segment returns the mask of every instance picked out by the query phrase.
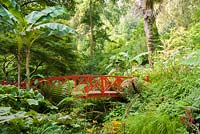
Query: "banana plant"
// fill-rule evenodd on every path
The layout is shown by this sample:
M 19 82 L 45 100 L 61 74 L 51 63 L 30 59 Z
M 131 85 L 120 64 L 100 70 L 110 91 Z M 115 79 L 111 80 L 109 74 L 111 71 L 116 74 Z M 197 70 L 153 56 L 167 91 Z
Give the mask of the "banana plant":
M 13 28 L 13 30 L 11 31 L 9 31 L 16 35 L 14 36 L 16 37 L 15 39 L 17 43 L 18 47 L 17 53 L 18 73 L 18 87 L 20 87 L 21 75 L 21 55 L 22 41 L 22 37 L 20 33 L 21 30 L 22 32 L 23 26 L 25 23 L 23 17 L 20 12 L 21 11 L 19 7 L 15 1 L 4 0 L 0 0 L 0 13 L 1 21 L 0 23 L 3 23 Z M 10 7 L 8 8 L 6 10 L 6 7 Z
M 38 39 L 46 33 L 47 33 L 46 36 L 54 35 L 61 36 L 65 36 L 70 34 L 74 34 L 75 32 L 73 29 L 69 27 L 64 24 L 53 22 L 53 20 L 52 19 L 58 16 L 66 13 L 66 12 L 63 8 L 58 6 L 50 7 L 47 8 L 40 11 L 34 11 L 29 14 L 25 16 L 21 13 L 20 7 L 16 2 L 15 0 L 0 0 L 0 17 L 4 20 L 0 22 L 1 23 L 5 23 L 8 25 L 12 25 L 15 29 L 11 32 L 14 32 L 16 37 L 16 41 L 18 42 L 18 87 L 20 87 L 21 75 L 21 51 L 22 45 L 25 45 L 26 49 L 26 88 L 30 90 L 30 71 L 29 67 L 30 57 L 30 49 L 36 40 Z

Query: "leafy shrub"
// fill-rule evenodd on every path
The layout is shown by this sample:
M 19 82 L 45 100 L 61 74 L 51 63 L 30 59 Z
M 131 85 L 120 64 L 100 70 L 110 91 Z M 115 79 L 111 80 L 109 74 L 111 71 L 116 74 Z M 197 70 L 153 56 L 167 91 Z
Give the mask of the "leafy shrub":
M 31 91 L 26 91 L 22 89 L 18 89 L 17 87 L 13 86 L 0 86 L 0 106 L 7 107 L 12 107 L 12 110 L 23 110 L 28 111 L 31 109 L 41 113 L 44 113 L 54 109 L 54 110 L 57 109 L 57 108 L 47 101 L 44 98 L 38 91 L 29 90 Z
M 131 123 L 136 125 L 133 128 L 137 126 L 136 124 L 140 124 L 139 120 L 142 120 L 141 123 L 146 121 L 141 118 L 145 118 L 149 123 L 148 119 L 153 121 L 153 117 L 158 118 L 166 118 L 166 121 L 173 123 L 173 120 L 178 120 L 181 124 L 180 120 L 183 115 L 187 118 L 187 114 L 185 114 L 185 110 L 188 106 L 191 110 L 191 115 L 195 121 L 190 123 L 194 126 L 198 126 L 199 122 L 199 95 L 200 95 L 199 91 L 200 84 L 199 86 L 200 81 L 199 77 L 200 73 L 198 67 L 187 65 L 189 66 L 177 64 L 176 66 L 170 65 L 159 65 L 157 64 L 154 69 L 148 71 L 150 78 L 151 82 L 147 85 L 149 89 L 142 91 L 142 97 L 136 99 L 135 103 L 131 106 L 130 110 L 129 115 L 134 115 L 133 117 L 129 117 L 128 121 L 135 120 Z M 198 132 L 193 130 L 193 127 L 190 127 L 186 124 L 182 123 L 182 127 L 174 132 L 168 132 L 171 133 L 186 133 L 186 127 L 188 132 Z M 147 132 L 145 122 L 141 126 L 143 125 L 144 129 L 144 133 Z M 154 116 L 151 111 L 155 111 L 158 115 Z M 141 133 L 139 130 L 136 132 Z M 132 128 L 130 132 L 132 134 Z M 153 116 L 152 119 L 149 117 Z M 149 116 L 148 118 L 144 116 Z M 166 126 L 166 128 L 168 127 L 170 126 Z M 165 122 L 162 123 L 165 124 Z
M 197 88 L 198 90 L 200 86 L 198 76 L 199 78 L 200 73 L 197 68 L 190 69 L 189 67 L 179 66 L 174 66 L 172 67 L 160 69 L 156 69 L 156 72 L 152 72 L 151 74 L 152 80 L 152 84 L 150 84 L 150 86 L 151 92 L 148 93 L 151 103 L 152 101 L 157 108 L 157 110 L 173 115 L 179 115 L 183 113 L 184 111 L 184 107 L 186 106 L 190 106 L 193 102 L 194 104 L 194 100 L 198 98 L 199 95 L 196 91 Z M 185 99 L 189 97 L 188 96 L 192 97 L 193 95 L 193 99 Z M 196 92 L 196 96 L 194 96 L 194 92 Z
M 38 91 L 34 91 L 30 90 L 30 91 L 23 90 L 13 86 L 8 86 L 2 87 L 1 85 L 0 90 L 0 133 L 4 134 L 23 133 L 34 133 L 32 134 L 42 133 L 46 134 L 61 133 L 65 134 L 72 133 L 77 133 L 81 132 L 86 131 L 86 128 L 92 127 L 86 118 L 86 114 L 79 112 L 84 109 L 78 106 L 81 105 L 73 106 L 70 111 L 69 108 L 67 109 L 65 108 L 71 106 L 74 99 L 69 97 L 62 100 L 58 105 L 59 109 L 61 113 L 59 113 L 58 108 L 53 105 L 48 101 L 44 99 L 44 98 Z M 65 104 L 66 101 L 69 104 Z

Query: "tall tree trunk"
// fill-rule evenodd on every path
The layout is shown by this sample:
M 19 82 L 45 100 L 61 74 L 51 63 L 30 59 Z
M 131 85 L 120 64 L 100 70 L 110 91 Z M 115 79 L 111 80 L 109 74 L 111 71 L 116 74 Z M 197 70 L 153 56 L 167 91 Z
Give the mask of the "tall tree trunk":
M 149 65 L 152 66 L 153 66 L 153 61 L 152 57 L 153 51 L 153 25 L 150 21 L 149 23 L 149 20 L 144 18 L 144 27 L 146 35 L 147 46 L 148 52 L 148 57 Z
M 94 55 L 94 39 L 93 26 L 93 2 L 94 1 L 90 0 L 90 7 L 89 5 L 90 11 L 90 54 L 92 58 Z
M 153 67 L 153 59 L 152 57 L 154 49 L 159 45 L 163 44 L 162 43 L 159 37 L 159 35 L 157 27 L 155 23 L 156 16 L 157 16 L 163 6 L 162 7 L 162 3 L 160 4 L 159 8 L 155 13 L 154 10 L 154 4 L 155 0 L 135 0 L 135 5 L 136 3 L 137 8 L 143 12 L 144 24 L 144 28 L 146 36 L 146 40 L 148 52 L 148 61 L 150 66 Z M 162 0 L 160 1 L 161 3 L 162 1 Z
M 155 18 L 153 12 L 154 14 L 153 9 L 154 11 L 153 6 L 153 0 L 146 0 L 145 2 L 145 6 L 143 11 L 144 19 L 144 28 L 146 35 L 147 46 L 148 52 L 148 58 L 149 64 L 152 68 L 153 64 L 153 61 L 152 56 L 154 48 L 153 39 L 153 26 L 155 22 Z
M 30 70 L 29 66 L 30 58 L 30 45 L 27 45 L 26 50 L 26 89 L 28 89 L 29 91 L 30 87 Z

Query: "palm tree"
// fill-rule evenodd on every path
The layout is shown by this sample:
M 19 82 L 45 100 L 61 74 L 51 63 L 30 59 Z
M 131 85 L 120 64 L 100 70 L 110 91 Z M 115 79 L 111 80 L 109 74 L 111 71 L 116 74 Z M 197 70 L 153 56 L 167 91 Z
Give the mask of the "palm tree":
M 16 0 L 1 0 L 0 11 L 0 16 L 5 21 L 1 21 L 1 22 L 6 23 L 13 26 L 18 44 L 18 87 L 20 87 L 21 75 L 21 50 L 23 43 L 26 47 L 26 88 L 30 90 L 30 71 L 29 67 L 30 57 L 30 49 L 32 45 L 33 45 L 35 41 L 47 32 L 48 32 L 48 36 L 53 35 L 57 35 L 62 36 L 70 34 L 74 34 L 74 30 L 71 28 L 63 24 L 59 23 L 49 23 L 50 19 L 57 17 L 57 16 L 65 13 L 64 9 L 58 6 L 52 7 L 47 8 L 41 11 L 34 11 L 27 15 L 28 16 L 22 16 L 24 15 L 20 12 L 20 8 L 19 5 L 14 1 Z

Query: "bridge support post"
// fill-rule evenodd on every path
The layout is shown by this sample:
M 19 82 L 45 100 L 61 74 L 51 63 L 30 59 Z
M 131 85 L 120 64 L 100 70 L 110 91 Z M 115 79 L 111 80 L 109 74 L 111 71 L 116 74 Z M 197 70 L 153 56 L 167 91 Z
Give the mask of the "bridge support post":
M 102 76 L 104 77 L 100 77 L 101 81 L 101 91 L 102 95 L 104 95 L 106 86 L 106 77 Z

